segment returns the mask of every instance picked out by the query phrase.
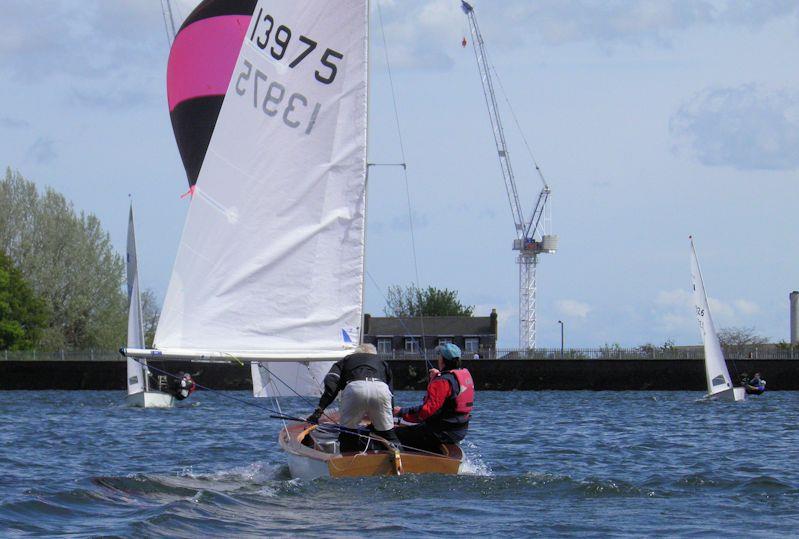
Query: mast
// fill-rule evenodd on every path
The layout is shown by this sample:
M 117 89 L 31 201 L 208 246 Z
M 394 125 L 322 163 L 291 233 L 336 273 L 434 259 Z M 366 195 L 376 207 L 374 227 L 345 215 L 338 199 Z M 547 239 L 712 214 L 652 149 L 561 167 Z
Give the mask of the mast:
M 161 0 L 162 4 L 162 13 L 167 33 L 168 40 L 170 45 L 171 45 L 175 38 L 177 32 L 175 24 L 173 11 L 170 0 Z

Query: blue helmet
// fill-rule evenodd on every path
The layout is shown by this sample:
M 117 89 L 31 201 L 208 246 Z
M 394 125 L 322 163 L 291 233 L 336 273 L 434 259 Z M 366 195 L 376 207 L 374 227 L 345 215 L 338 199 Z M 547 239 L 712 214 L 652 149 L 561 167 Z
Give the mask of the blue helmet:
M 436 347 L 434 350 L 435 353 L 441 355 L 446 361 L 450 361 L 461 358 L 461 351 L 459 347 L 454 344 L 450 343 L 445 343 Z

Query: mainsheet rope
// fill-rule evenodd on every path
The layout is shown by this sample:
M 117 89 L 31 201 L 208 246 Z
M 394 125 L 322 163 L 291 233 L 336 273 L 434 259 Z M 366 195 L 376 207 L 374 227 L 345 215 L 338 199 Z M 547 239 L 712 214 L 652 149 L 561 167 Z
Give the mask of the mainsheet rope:
M 232 400 L 270 412 L 274 414 L 274 418 L 283 420 L 285 430 L 288 430 L 284 420 L 290 420 L 298 422 L 305 422 L 305 419 L 284 415 L 282 411 L 273 409 L 255 402 L 248 401 L 209 387 L 200 384 L 195 381 L 195 386 L 206 391 L 213 392 Z M 331 428 L 357 436 L 372 441 L 384 442 L 384 439 L 370 435 L 364 434 L 355 429 L 349 428 L 336 422 L 329 416 L 323 412 L 323 416 L 332 422 L 330 423 L 320 424 L 324 427 Z M 181 377 L 175 374 L 153 366 L 144 362 L 138 358 L 129 357 L 145 368 L 176 379 L 181 379 Z M 313 405 L 306 397 L 300 394 L 265 366 L 262 366 L 268 373 L 287 387 L 296 395 L 301 398 L 307 403 Z M 403 447 L 418 452 L 445 458 L 446 456 L 407 445 L 403 443 Z

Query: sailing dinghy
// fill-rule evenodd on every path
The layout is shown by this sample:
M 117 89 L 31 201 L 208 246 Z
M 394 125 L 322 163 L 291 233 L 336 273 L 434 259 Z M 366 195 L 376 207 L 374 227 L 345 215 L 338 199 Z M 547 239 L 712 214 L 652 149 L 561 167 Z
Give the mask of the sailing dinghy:
M 745 389 L 741 387 L 734 387 L 727 367 L 711 315 L 701 272 L 692 237 L 688 237 L 691 244 L 691 273 L 695 310 L 704 345 L 705 367 L 708 389 L 707 398 L 711 398 L 732 401 L 745 401 Z
M 136 247 L 133 212 L 133 207 L 131 202 L 129 216 L 126 261 L 128 298 L 129 304 L 127 338 L 127 347 L 132 348 L 145 348 L 141 305 Z M 146 367 L 146 360 L 136 360 L 129 357 L 125 359 L 127 364 L 127 391 L 126 402 L 128 406 L 146 408 L 168 408 L 173 406 L 174 398 L 170 394 L 150 389 L 150 377 Z
M 364 0 L 258 1 L 248 24 L 230 79 L 196 182 L 152 349 L 129 347 L 125 352 L 129 357 L 251 362 L 254 395 L 262 397 L 320 396 L 322 380 L 333 362 L 353 352 L 362 336 L 361 325 L 363 306 L 367 156 L 368 1 Z M 463 456 L 459 448 L 442 446 L 440 454 L 395 451 L 370 434 L 367 448 L 357 453 L 341 453 L 327 426 L 288 421 L 280 433 L 278 443 L 286 451 L 293 477 L 384 475 L 402 473 L 458 473 Z M 185 23 L 175 38 L 170 61 L 184 61 L 188 52 L 182 33 L 193 28 Z M 186 21 L 195 20 L 195 13 L 212 13 L 213 0 L 205 0 Z M 190 93 L 194 90 L 175 79 L 177 91 Z

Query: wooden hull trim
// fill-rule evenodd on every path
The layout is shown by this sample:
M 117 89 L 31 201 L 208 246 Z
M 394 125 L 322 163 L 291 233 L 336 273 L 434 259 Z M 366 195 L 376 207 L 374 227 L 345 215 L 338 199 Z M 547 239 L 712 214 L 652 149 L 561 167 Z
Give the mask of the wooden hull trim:
M 287 453 L 290 472 L 292 477 L 307 480 L 323 477 L 352 477 L 397 475 L 397 465 L 394 452 L 386 449 L 371 450 L 366 452 L 329 453 L 302 443 L 316 429 L 315 425 L 293 423 L 279 433 L 279 441 L 281 448 Z M 427 473 L 456 474 L 460 471 L 464 453 L 459 446 L 452 444 L 441 446 L 445 454 L 438 455 L 410 452 L 400 452 L 401 474 L 423 474 Z

